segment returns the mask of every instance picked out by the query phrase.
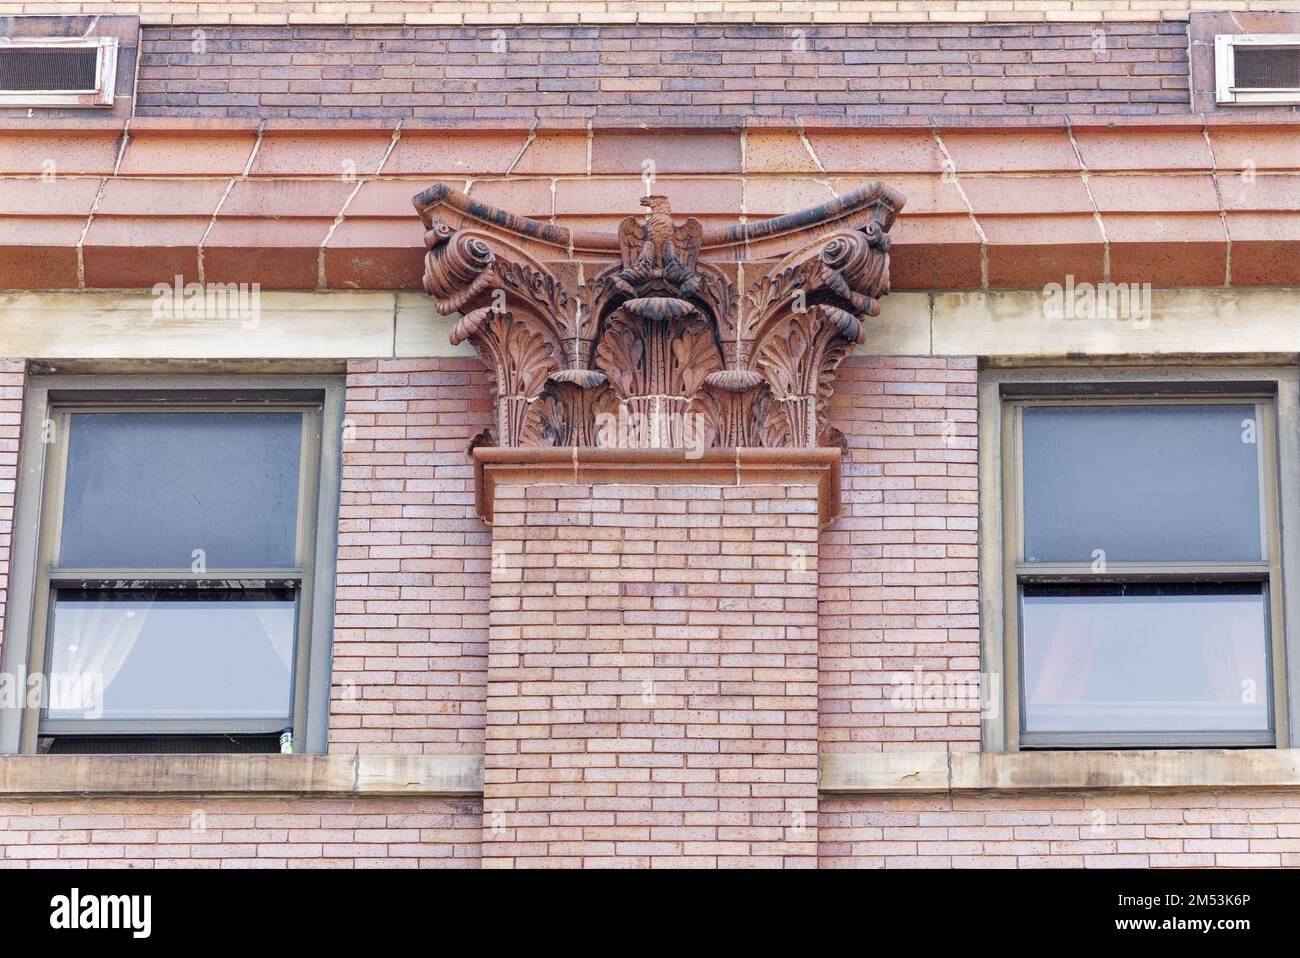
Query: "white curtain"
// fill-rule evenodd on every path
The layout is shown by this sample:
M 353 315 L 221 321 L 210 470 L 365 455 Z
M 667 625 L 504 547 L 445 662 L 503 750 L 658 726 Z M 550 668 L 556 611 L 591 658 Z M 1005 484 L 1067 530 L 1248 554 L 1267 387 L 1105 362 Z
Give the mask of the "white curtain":
M 56 625 L 53 641 L 57 644 L 51 660 L 52 670 L 87 677 L 101 695 L 105 694 L 130 654 L 149 616 L 150 601 L 137 599 L 124 609 L 125 603 L 81 601 L 58 603 L 56 614 Z M 87 687 L 84 680 L 74 686 L 66 682 L 52 682 L 49 707 L 52 711 L 69 710 L 86 711 L 103 704 L 61 700 L 66 695 L 75 696 Z

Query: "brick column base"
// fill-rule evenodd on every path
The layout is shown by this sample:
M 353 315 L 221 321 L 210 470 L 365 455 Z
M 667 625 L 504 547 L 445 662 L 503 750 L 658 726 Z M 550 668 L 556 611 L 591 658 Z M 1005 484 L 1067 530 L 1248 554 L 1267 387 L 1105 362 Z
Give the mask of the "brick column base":
M 485 867 L 564 866 L 817 866 L 817 536 L 826 490 L 804 477 L 804 484 L 672 485 L 519 481 L 525 470 L 494 482 L 492 590 L 489 634 L 483 860 Z

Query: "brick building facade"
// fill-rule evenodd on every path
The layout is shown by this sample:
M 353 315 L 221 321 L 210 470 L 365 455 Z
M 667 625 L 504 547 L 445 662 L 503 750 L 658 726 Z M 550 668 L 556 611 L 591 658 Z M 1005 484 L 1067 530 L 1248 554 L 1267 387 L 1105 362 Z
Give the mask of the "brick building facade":
M 1232 107 L 1215 102 L 1215 36 L 1300 34 L 1300 14 L 1226 0 L 1213 12 L 1173 2 L 725 3 L 685 12 L 664 4 L 240 3 L 0 3 L 6 36 L 114 38 L 117 95 L 102 108 L 0 104 L 0 394 L 0 867 L 1139 867 L 1300 865 L 1300 724 L 1288 710 L 1300 682 L 1300 539 L 1300 322 L 1300 140 L 1295 101 Z M 147 432 L 142 473 L 106 453 L 172 413 L 249 424 L 266 412 L 289 431 L 293 483 L 241 500 L 285 453 L 240 438 L 208 469 L 232 477 L 205 492 L 293 531 L 246 560 L 213 517 L 182 503 L 156 523 L 199 536 L 172 543 L 139 517 L 110 536 L 114 469 L 161 498 L 203 448 Z M 188 642 L 234 687 L 249 679 L 196 618 L 162 632 L 165 612 L 217 600 L 250 611 L 227 627 L 291 689 L 192 712 L 163 694 L 167 640 Z M 1141 443 L 1117 431 L 1100 446 L 1128 452 L 1076 487 L 1051 470 L 1088 408 L 1153 419 Z M 1116 658 L 1108 637 L 1168 633 L 1189 643 L 1167 697 L 1149 660 Z M 60 661 L 99 679 L 96 716 L 25 696 L 33 675 L 52 683 Z M 1142 629 L 1090 609 L 1148 595 L 1202 610 L 1215 634 L 1144 608 Z M 1246 519 L 1188 478 L 1224 464 L 1220 492 L 1249 471 Z M 1250 462 L 1202 450 L 1222 414 L 1242 420 Z M 1182 445 L 1158 451 L 1173 407 L 1204 418 Z M 1056 445 L 1035 446 L 1034 409 L 1059 412 Z M 1078 605 L 1064 625 L 1033 617 L 1037 598 Z M 1073 514 L 1108 477 L 1120 486 L 1105 511 Z M 1174 544 L 1144 526 L 1143 511 L 1194 533 Z M 1245 529 L 1259 537 L 1226 558 L 1208 547 Z M 1080 525 L 1093 537 L 1080 555 L 1053 552 Z M 1165 465 L 1168 493 L 1145 499 L 1138 485 Z M 650 409 L 630 440 L 600 431 Z M 1228 524 L 1196 537 L 1194 522 L 1219 511 Z M 1174 468 L 1191 444 L 1203 469 Z

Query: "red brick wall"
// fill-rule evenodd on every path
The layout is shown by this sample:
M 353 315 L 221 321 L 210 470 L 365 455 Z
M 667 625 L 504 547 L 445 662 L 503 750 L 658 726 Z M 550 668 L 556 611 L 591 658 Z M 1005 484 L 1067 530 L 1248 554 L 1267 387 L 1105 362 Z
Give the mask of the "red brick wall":
M 481 804 L 475 800 L 366 799 L 275 799 L 166 800 L 142 798 L 31 800 L 0 799 L 0 868 L 60 867 L 160 868 L 477 867 Z
M 824 800 L 819 813 L 819 867 L 1300 867 L 1300 794 L 1293 792 L 1148 793 L 1097 793 L 1035 797 L 1016 795 L 981 797 L 899 797 L 865 800 Z
M 917 674 L 950 678 L 960 692 L 965 681 L 978 689 L 979 651 L 977 571 L 976 368 L 974 359 L 884 359 L 855 355 L 840 365 L 830 419 L 847 437 L 849 452 L 843 475 L 843 509 L 840 518 L 821 536 L 819 704 L 822 749 L 826 751 L 884 751 L 977 750 L 980 742 L 978 708 L 914 708 L 915 696 L 901 695 Z
M 3 661 L 4 630 L 7 613 L 8 587 L 18 466 L 22 412 L 26 370 L 26 363 L 22 360 L 0 360 L 0 661 Z
M 816 576 L 817 502 L 815 486 L 497 486 L 491 624 L 483 855 L 485 865 L 815 866 L 817 789 L 816 708 Z
M 487 382 L 478 360 L 356 361 L 349 366 L 331 750 L 481 754 L 487 718 L 486 800 L 260 798 L 0 800 L 0 868 L 56 863 L 145 867 L 474 866 L 482 848 L 488 864 L 774 865 L 835 867 L 1300 866 L 1300 794 L 1291 792 L 1073 793 L 816 799 L 817 751 L 977 749 L 976 710 L 900 711 L 891 697 L 898 676 L 978 673 L 975 579 L 975 361 L 861 357 L 842 365 L 830 418 L 848 437 L 843 516 L 817 537 L 811 488 L 532 487 L 533 501 L 502 488 L 492 537 L 474 514 L 471 470 L 463 449 L 489 418 Z M 23 379 L 22 362 L 0 363 L 0 549 L 7 549 Z
M 532 116 L 682 118 L 883 114 L 1149 114 L 1189 110 L 1186 23 L 1106 23 L 1078 23 L 901 25 L 537 27 L 204 27 L 200 53 L 191 28 L 144 28 L 137 105 L 137 114 L 332 118 L 374 116 L 489 118 Z
M 473 470 L 465 451 L 472 437 L 490 422 L 489 394 L 482 364 L 475 359 L 360 360 L 349 363 L 346 401 L 330 730 L 331 752 L 480 753 L 482 747 L 490 535 L 473 506 Z

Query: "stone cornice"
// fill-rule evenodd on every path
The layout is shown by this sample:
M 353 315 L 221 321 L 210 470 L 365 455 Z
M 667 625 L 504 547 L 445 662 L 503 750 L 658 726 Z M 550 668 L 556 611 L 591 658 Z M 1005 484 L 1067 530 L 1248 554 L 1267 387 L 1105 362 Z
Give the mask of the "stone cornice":
M 424 249 L 409 197 L 436 182 L 488 206 L 509 205 L 567 236 L 569 230 L 606 237 L 589 262 L 612 262 L 610 239 L 643 192 L 642 157 L 658 156 L 657 189 L 701 219 L 703 261 L 724 264 L 787 247 L 784 237 L 755 241 L 755 221 L 780 222 L 784 196 L 847 197 L 879 176 L 910 199 L 891 231 L 891 285 L 895 290 L 1034 289 L 1073 274 L 1077 282 L 1151 283 L 1156 287 L 1293 285 L 1300 281 L 1300 213 L 1293 204 L 1300 159 L 1295 147 L 1300 118 L 1234 114 L 1141 118 L 988 118 L 940 118 L 932 126 L 905 118 L 882 118 L 866 128 L 823 117 L 791 122 L 703 123 L 651 130 L 602 120 L 593 123 L 481 121 L 278 121 L 139 118 L 131 120 L 5 119 L 0 125 L 0 273 L 6 289 L 147 289 L 161 282 L 259 283 L 262 290 L 419 290 Z M 724 253 L 706 245 L 743 218 L 749 242 Z M 548 259 L 560 247 L 530 242 Z M 565 258 L 574 284 L 581 258 Z

